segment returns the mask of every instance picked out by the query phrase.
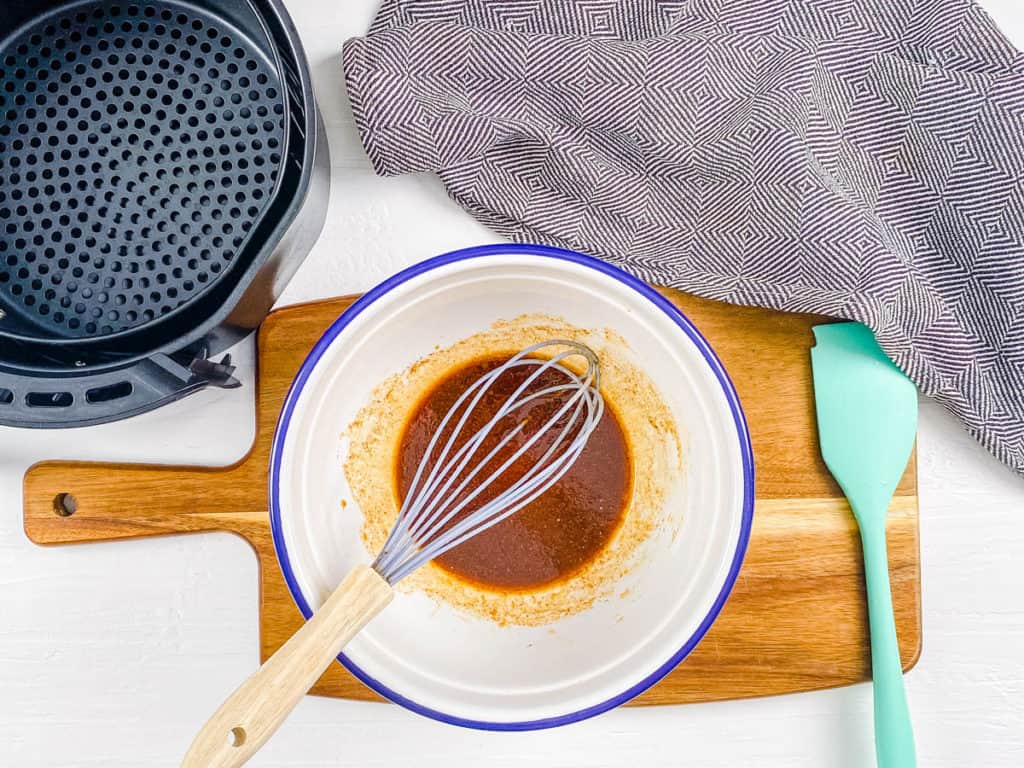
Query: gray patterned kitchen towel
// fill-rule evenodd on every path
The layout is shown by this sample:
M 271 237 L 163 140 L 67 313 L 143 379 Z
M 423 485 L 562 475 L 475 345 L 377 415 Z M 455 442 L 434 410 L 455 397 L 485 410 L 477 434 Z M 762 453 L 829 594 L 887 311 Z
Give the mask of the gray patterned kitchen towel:
M 974 2 L 959 0 L 385 0 L 367 36 L 344 44 L 346 83 L 365 149 L 379 174 L 436 171 L 454 199 L 484 224 L 512 240 L 550 243 L 595 254 L 647 280 L 730 302 L 818 313 L 861 321 L 873 328 L 883 348 L 925 392 L 945 404 L 997 458 L 1024 474 L 1024 60 Z

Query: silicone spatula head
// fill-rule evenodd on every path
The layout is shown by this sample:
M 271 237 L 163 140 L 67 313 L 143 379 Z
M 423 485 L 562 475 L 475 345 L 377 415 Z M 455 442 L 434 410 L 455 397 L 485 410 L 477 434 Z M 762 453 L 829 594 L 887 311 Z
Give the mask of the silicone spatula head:
M 917 392 L 915 386 L 889 359 L 879 347 L 870 329 L 858 322 L 815 326 L 816 345 L 811 351 L 818 428 L 823 458 L 859 517 L 873 510 L 884 516 L 911 454 L 917 429 Z

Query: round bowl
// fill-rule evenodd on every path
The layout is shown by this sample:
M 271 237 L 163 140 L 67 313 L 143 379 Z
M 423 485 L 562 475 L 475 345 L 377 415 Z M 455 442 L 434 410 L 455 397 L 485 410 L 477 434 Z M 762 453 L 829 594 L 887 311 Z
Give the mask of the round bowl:
M 684 469 L 667 496 L 663 525 L 645 542 L 640 562 L 614 587 L 613 595 L 587 610 L 541 627 L 502 626 L 458 612 L 419 593 L 402 593 L 347 646 L 339 661 L 374 691 L 418 713 L 455 725 L 498 730 L 522 730 L 557 726 L 590 717 L 627 701 L 668 673 L 698 644 L 720 611 L 740 570 L 752 522 L 754 483 L 749 435 L 736 393 L 711 347 L 684 315 L 648 285 L 603 262 L 573 252 L 527 245 L 496 245 L 453 252 L 410 267 L 365 294 L 330 327 L 306 358 L 285 400 L 272 447 L 269 482 L 273 538 L 284 577 L 300 610 L 308 618 L 353 565 L 372 561 L 360 538 L 361 514 L 352 503 L 342 469 L 348 446 L 342 433 L 381 381 L 435 350 L 487 329 L 494 322 L 534 313 L 557 315 L 583 328 L 609 328 L 620 334 L 671 410 L 682 444 Z

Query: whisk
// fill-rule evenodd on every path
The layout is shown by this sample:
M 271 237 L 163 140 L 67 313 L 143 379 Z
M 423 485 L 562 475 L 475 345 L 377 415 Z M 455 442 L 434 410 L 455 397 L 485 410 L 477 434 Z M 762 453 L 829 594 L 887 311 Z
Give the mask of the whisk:
M 480 377 L 463 392 L 447 412 L 425 450 L 386 542 L 371 566 L 356 566 L 307 622 L 290 639 L 226 700 L 199 732 L 182 763 L 182 768 L 234 768 L 245 763 L 268 739 L 351 638 L 392 601 L 394 585 L 421 566 L 518 512 L 554 485 L 574 465 L 602 417 L 605 406 L 600 391 L 600 370 L 597 355 L 586 345 L 570 340 L 551 340 L 532 345 Z M 526 369 L 526 375 L 478 430 L 471 429 L 488 392 L 504 390 L 501 379 L 516 369 Z M 529 405 L 554 399 L 555 407 L 550 416 L 533 425 Z M 564 363 L 572 357 L 581 357 L 586 365 L 580 374 Z

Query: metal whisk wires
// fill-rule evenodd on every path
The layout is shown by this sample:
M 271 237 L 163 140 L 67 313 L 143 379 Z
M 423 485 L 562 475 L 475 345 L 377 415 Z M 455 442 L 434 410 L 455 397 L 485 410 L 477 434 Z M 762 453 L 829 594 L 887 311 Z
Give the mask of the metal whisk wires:
M 532 345 L 481 377 L 463 392 L 446 414 L 425 450 L 387 541 L 372 566 L 392 586 L 428 561 L 513 515 L 553 486 L 576 463 L 604 412 L 598 357 L 588 346 L 569 340 L 552 340 Z M 528 425 L 525 417 L 501 435 L 499 441 L 482 456 L 484 444 L 502 420 L 522 414 L 525 406 L 539 399 L 561 397 L 565 402 L 531 434 L 527 431 L 523 444 L 491 470 L 490 464 Z M 533 368 L 483 426 L 458 446 L 472 414 L 499 379 L 514 368 Z M 513 481 L 509 470 L 546 436 L 553 435 L 550 446 Z M 584 359 L 587 368 L 579 375 L 562 362 L 576 355 Z M 540 382 L 549 371 L 557 372 L 563 381 L 552 384 Z M 533 356 L 548 348 L 560 348 L 548 359 Z M 488 488 L 495 494 L 489 498 L 479 498 Z M 449 424 L 455 423 L 438 450 Z M 455 517 L 468 510 L 460 520 Z

